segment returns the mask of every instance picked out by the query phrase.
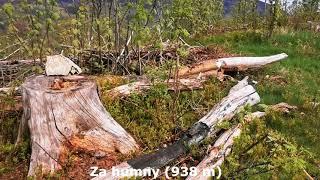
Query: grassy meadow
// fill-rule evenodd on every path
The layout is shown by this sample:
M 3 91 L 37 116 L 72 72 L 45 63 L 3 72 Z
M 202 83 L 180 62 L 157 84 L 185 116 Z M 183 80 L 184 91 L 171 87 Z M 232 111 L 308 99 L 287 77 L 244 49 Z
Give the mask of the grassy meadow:
M 207 45 L 212 44 L 222 45 L 231 51 L 243 55 L 248 55 L 259 56 L 268 55 L 285 52 L 290 56 L 287 59 L 263 69 L 250 73 L 250 77 L 254 80 L 258 82 L 257 89 L 260 96 L 262 104 L 274 104 L 282 102 L 286 102 L 290 104 L 299 107 L 297 111 L 289 115 L 284 115 L 274 114 L 266 118 L 264 122 L 266 127 L 273 131 L 285 136 L 287 139 L 296 144 L 297 147 L 305 149 L 311 153 L 314 161 L 312 167 L 308 166 L 319 178 L 320 160 L 320 139 L 319 135 L 320 129 L 320 109 L 319 105 L 320 93 L 320 38 L 319 34 L 314 34 L 307 32 L 283 32 L 277 34 L 269 40 L 264 39 L 262 35 L 258 33 L 230 33 L 220 36 L 216 36 L 200 38 L 197 42 Z

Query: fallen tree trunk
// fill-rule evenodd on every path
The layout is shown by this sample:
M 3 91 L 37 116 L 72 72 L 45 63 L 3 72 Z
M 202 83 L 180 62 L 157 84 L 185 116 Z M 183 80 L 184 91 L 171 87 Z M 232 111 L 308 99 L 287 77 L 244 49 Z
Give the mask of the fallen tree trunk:
M 107 92 L 108 95 L 113 98 L 120 97 L 124 97 L 128 96 L 133 93 L 140 93 L 151 88 L 153 84 L 153 83 L 148 80 L 144 79 L 136 82 L 134 82 L 116 87 L 108 91 Z M 172 79 L 162 82 L 168 86 L 168 90 L 175 90 L 175 89 L 183 91 L 184 90 L 189 90 L 202 89 L 203 87 L 203 82 L 206 80 L 202 79 L 178 79 L 176 80 Z
M 191 75 L 202 73 L 209 71 L 215 70 L 230 71 L 246 71 L 244 70 L 259 68 L 265 65 L 278 61 L 282 60 L 288 57 L 288 55 L 284 53 L 276 55 L 263 57 L 238 57 L 222 58 L 215 60 L 211 60 L 203 61 L 199 63 L 195 64 L 190 67 L 181 68 L 178 73 L 179 78 L 180 77 L 185 77 Z
M 253 86 L 249 85 L 248 78 L 249 77 L 245 77 L 243 80 L 238 82 L 235 86 L 230 89 L 228 96 L 223 99 L 221 103 L 217 104 L 208 114 L 198 121 L 201 123 L 206 124 L 206 126 L 210 127 L 210 132 L 212 136 L 215 132 L 216 125 L 220 123 L 224 120 L 230 120 L 238 111 L 238 109 L 246 105 L 254 105 L 260 102 L 260 98 Z
M 173 144 L 156 152 L 149 154 L 143 155 L 125 162 L 124 162 L 117 166 L 113 167 L 113 169 L 128 169 L 126 170 L 135 169 L 156 168 L 160 168 L 166 165 L 187 152 L 188 146 L 198 144 L 207 137 L 215 135 L 216 125 L 222 121 L 231 119 L 239 110 L 241 108 L 247 105 L 252 105 L 256 104 L 260 101 L 260 97 L 252 86 L 248 82 L 248 78 L 246 77 L 231 89 L 227 97 L 223 98 L 219 104 L 215 105 L 211 111 L 205 116 L 196 123 L 184 134 L 182 138 Z M 121 178 L 121 175 L 117 176 L 111 176 L 114 175 L 110 169 L 107 173 L 107 176 L 113 179 Z M 97 179 L 105 179 L 104 175 L 96 178 Z
M 267 64 L 281 60 L 286 58 L 288 56 L 283 53 L 277 55 L 265 57 L 240 57 L 222 58 L 217 60 L 213 60 L 203 61 L 190 67 L 183 68 L 179 70 L 178 75 L 180 77 L 184 77 L 188 76 L 188 78 L 182 78 L 177 80 L 171 79 L 167 80 L 168 89 L 173 90 L 177 88 L 181 90 L 199 89 L 203 87 L 202 84 L 207 78 L 211 76 L 215 76 L 219 77 L 225 71 L 242 71 L 254 68 L 258 68 Z M 140 93 L 145 90 L 150 89 L 152 83 L 148 80 L 142 80 L 135 82 L 131 83 L 117 87 L 108 91 L 108 94 L 112 97 L 124 97 L 129 95 L 132 93 Z
M 36 171 L 40 169 L 42 173 L 49 173 L 61 168 L 60 158 L 68 151 L 65 145 L 90 151 L 100 151 L 109 153 L 118 152 L 125 154 L 137 150 L 138 146 L 134 139 L 118 124 L 104 108 L 98 97 L 97 88 L 95 83 L 82 76 L 49 77 L 45 76 L 37 76 L 27 79 L 21 87 L 22 88 L 24 112 L 22 126 L 28 122 L 31 137 L 32 151 L 28 176 L 36 175 Z
M 140 81 L 134 82 L 127 84 L 126 84 L 119 86 L 107 91 L 108 96 L 112 97 L 113 98 L 120 97 L 124 97 L 128 96 L 133 93 L 140 93 L 145 90 L 150 89 L 151 85 L 149 81 L 147 80 L 142 80 Z
M 186 179 L 189 180 L 206 180 L 209 178 L 208 174 L 202 174 L 207 170 L 215 170 L 216 168 L 221 166 L 226 156 L 230 154 L 233 143 L 234 143 L 234 139 L 240 135 L 242 127 L 241 124 L 240 124 L 235 127 L 223 133 L 216 141 L 210 151 L 208 155 L 198 164 L 196 168 L 198 172 L 197 176 L 190 176 Z M 284 103 L 280 103 L 275 105 L 269 106 L 266 108 L 269 109 L 285 113 L 289 113 L 292 110 L 294 110 L 298 107 L 287 105 L 289 104 Z M 264 112 L 256 112 L 249 115 L 245 116 L 244 120 L 246 121 L 244 122 L 249 122 L 256 118 L 260 118 L 266 115 L 266 113 Z
M 31 65 L 35 63 L 38 64 L 36 63 L 40 63 L 40 60 L 39 59 L 36 59 L 32 60 L 12 60 L 0 61 L 0 65 L 11 65 L 22 64 L 26 64 Z
M 187 180 L 206 180 L 210 177 L 210 173 L 207 174 L 203 172 L 215 171 L 218 167 L 220 167 L 221 166 L 226 156 L 230 154 L 232 145 L 233 145 L 234 139 L 240 135 L 242 126 L 240 124 L 235 127 L 224 132 L 216 141 L 210 151 L 208 155 L 198 164 L 196 168 L 197 172 L 197 176 L 188 176 Z M 265 116 L 265 112 L 255 112 L 250 115 L 245 117 L 245 120 L 248 122 L 254 119 L 255 118 L 259 118 Z

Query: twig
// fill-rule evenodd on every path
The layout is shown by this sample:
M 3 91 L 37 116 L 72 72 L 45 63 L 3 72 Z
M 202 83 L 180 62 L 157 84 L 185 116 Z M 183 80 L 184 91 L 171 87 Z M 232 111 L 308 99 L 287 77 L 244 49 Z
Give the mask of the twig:
M 189 48 L 198 48 L 200 46 L 192 46 L 187 43 L 179 36 L 179 40 L 183 42 L 181 43 L 185 43 L 183 44 L 185 45 Z
M 104 37 L 100 34 L 100 36 L 105 45 L 101 47 L 105 47 L 107 44 L 107 43 Z M 98 34 L 94 27 L 93 26 L 93 31 Z
M 8 59 L 10 57 L 19 51 L 20 51 L 21 48 L 19 48 L 17 49 L 7 56 L 1 59 L 0 60 L 1 61 Z
M 190 48 L 191 46 L 187 43 L 179 36 L 179 40 L 183 42 L 184 44 Z
M 314 180 L 314 179 L 304 168 L 303 171 L 306 175 L 309 180 Z
M 244 156 L 244 154 L 260 143 L 269 136 L 267 135 L 269 134 L 266 134 L 254 143 L 252 144 L 247 148 L 240 154 L 240 157 Z
M 73 49 L 74 48 L 75 50 L 75 47 L 70 45 L 60 44 L 61 47 L 72 48 Z
M 249 165 L 251 166 L 241 168 L 234 172 L 229 175 L 228 178 L 233 178 L 237 176 L 246 170 L 261 166 L 263 166 L 271 164 L 271 162 L 269 161 L 265 162 L 263 162 L 255 164 Z
M 121 63 L 119 61 L 120 59 L 123 55 L 126 48 L 130 44 L 133 33 L 133 31 L 131 31 L 131 33 L 127 41 L 125 46 L 124 47 L 121 51 L 121 52 L 117 58 L 116 61 L 116 63 L 118 63 L 126 70 L 129 75 L 130 73 L 126 67 Z
M 126 46 L 122 49 L 120 54 L 117 58 L 116 62 L 118 62 L 123 54 L 125 50 L 125 49 L 129 44 L 131 41 L 132 36 L 133 32 L 134 31 L 132 31 L 129 37 L 127 43 L 126 41 Z
M 6 50 L 19 44 L 20 43 L 16 43 L 12 44 L 8 46 L 1 50 L 0 51 L 1 52 L 6 51 Z

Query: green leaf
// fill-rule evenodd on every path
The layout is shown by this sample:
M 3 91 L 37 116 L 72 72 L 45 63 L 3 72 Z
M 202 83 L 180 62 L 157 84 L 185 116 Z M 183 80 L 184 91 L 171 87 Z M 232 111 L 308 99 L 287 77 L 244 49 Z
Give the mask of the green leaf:
M 14 9 L 14 6 L 10 3 L 5 3 L 2 7 L 5 13 L 10 17 L 12 17 Z

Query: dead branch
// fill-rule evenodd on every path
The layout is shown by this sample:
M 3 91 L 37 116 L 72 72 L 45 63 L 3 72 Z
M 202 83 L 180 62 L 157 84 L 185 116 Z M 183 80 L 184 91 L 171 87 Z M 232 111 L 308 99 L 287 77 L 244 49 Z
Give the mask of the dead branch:
M 19 45 L 19 43 L 16 43 L 12 44 L 8 46 L 3 49 L 0 50 L 0 52 L 3 52 L 10 48 L 15 46 L 18 45 Z
M 16 53 L 22 49 L 20 48 L 17 49 L 5 57 L 1 59 L 0 60 L 1 61 L 5 60 L 9 58 Z
M 2 87 L 4 88 L 0 88 L 0 94 L 14 94 L 19 95 L 20 93 L 19 94 L 20 90 L 20 87 L 11 88 L 7 87 Z
M 113 98 L 120 97 L 125 97 L 131 95 L 129 94 L 137 93 L 141 93 L 146 90 L 150 89 L 155 83 L 153 83 L 146 79 L 144 79 L 139 81 L 119 86 L 108 91 L 107 92 L 108 95 Z M 180 90 L 191 90 L 202 89 L 203 87 L 203 82 L 206 80 L 200 79 L 178 79 L 175 83 L 175 79 L 169 79 L 164 82 L 160 82 L 160 83 L 164 83 L 168 86 L 168 90 L 172 90 L 173 91 L 176 87 Z
M 0 65 L 10 65 L 23 64 L 27 64 L 40 63 L 40 60 L 38 59 L 34 59 L 36 60 L 12 60 L 0 61 Z
M 314 178 L 304 169 L 303 171 L 309 180 L 314 180 Z
M 277 104 L 270 107 L 270 109 L 273 109 L 271 110 L 284 113 L 288 113 L 293 110 L 295 110 L 298 108 L 295 106 L 293 106 L 283 102 L 278 104 Z
M 179 72 L 179 77 L 185 77 L 191 75 L 202 73 L 213 70 L 234 71 L 244 71 L 250 69 L 260 68 L 265 65 L 278 61 L 279 61 L 288 57 L 288 55 L 284 53 L 276 55 L 263 57 L 235 57 L 215 59 L 199 62 L 201 63 L 194 64 L 189 67 L 185 67 L 180 69 Z
M 230 129 L 221 135 L 216 141 L 210 151 L 208 155 L 198 164 L 196 168 L 198 172 L 196 176 L 190 176 L 186 179 L 189 180 L 205 180 L 209 178 L 202 173 L 205 170 L 213 170 L 217 168 L 219 166 L 221 166 L 226 156 L 230 154 L 232 145 L 233 145 L 234 139 L 240 135 L 242 126 L 241 124 L 240 124 L 235 127 L 231 129 Z M 265 116 L 265 112 L 255 112 L 245 118 L 248 122 L 252 121 L 253 119 L 258 118 Z

